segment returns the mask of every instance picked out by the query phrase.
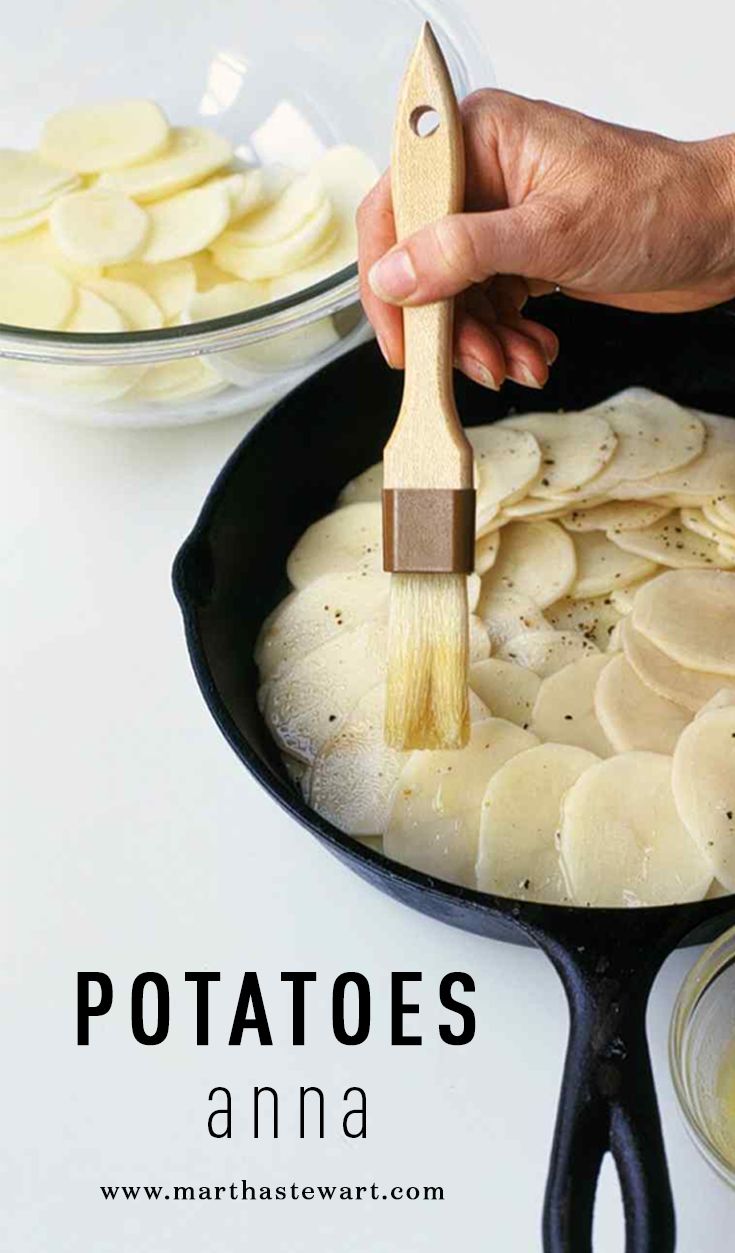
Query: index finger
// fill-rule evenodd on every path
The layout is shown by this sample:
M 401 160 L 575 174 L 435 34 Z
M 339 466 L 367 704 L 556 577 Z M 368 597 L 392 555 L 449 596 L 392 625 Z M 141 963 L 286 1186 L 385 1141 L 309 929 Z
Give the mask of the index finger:
M 396 231 L 391 199 L 390 172 L 386 171 L 362 202 L 357 213 L 358 241 L 358 259 L 361 300 L 367 316 L 375 330 L 382 352 L 390 366 L 397 367 L 403 363 L 403 331 L 401 310 L 382 301 L 373 291 L 368 282 L 368 275 L 372 265 L 396 243 Z

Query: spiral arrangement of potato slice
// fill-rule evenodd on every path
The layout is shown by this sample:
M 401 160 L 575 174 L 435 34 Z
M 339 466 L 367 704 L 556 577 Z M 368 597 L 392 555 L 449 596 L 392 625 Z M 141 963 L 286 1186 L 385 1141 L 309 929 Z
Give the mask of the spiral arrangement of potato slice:
M 735 888 L 735 421 L 690 410 L 643 388 L 631 388 L 585 412 L 518 415 L 467 431 L 475 452 L 477 497 L 477 572 L 469 581 L 472 633 L 472 736 L 461 753 L 397 753 L 383 744 L 385 641 L 389 578 L 381 569 L 381 465 L 372 466 L 344 487 L 334 511 L 307 529 L 290 555 L 287 571 L 294 590 L 265 621 L 257 645 L 261 710 L 294 778 L 310 805 L 349 835 L 381 841 L 386 855 L 444 879 L 513 897 L 594 906 L 636 906 L 689 901 Z

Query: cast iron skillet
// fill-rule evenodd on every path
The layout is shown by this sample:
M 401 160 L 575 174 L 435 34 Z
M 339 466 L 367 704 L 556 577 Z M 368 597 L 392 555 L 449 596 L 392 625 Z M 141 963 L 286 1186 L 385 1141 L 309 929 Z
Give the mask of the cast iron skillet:
M 376 348 L 370 343 L 322 370 L 277 405 L 244 439 L 215 482 L 196 525 L 175 559 L 174 586 L 183 612 L 188 646 L 196 676 L 215 721 L 248 769 L 284 808 L 352 869 L 389 895 L 445 922 L 499 940 L 535 944 L 547 954 L 562 979 L 570 1009 L 570 1033 L 546 1193 L 543 1227 L 544 1253 L 590 1253 L 594 1195 L 602 1158 L 609 1149 L 617 1165 L 625 1209 L 626 1253 L 669 1253 L 675 1247 L 675 1218 L 645 1029 L 649 990 L 665 958 L 677 945 L 710 941 L 735 919 L 733 897 L 678 906 L 631 910 L 569 908 L 520 902 L 454 886 L 397 864 L 343 834 L 310 810 L 288 779 L 258 711 L 252 651 L 261 620 L 286 591 L 283 572 L 288 551 L 307 525 L 332 507 L 337 491 L 347 480 L 378 459 L 398 408 L 401 377 L 385 368 Z M 554 299 L 539 302 L 538 316 L 558 331 L 563 348 L 543 397 L 510 384 L 497 396 L 458 378 L 458 407 L 467 426 L 490 421 L 510 410 L 586 406 L 629 384 L 645 384 L 693 406 L 735 416 L 735 316 L 723 308 L 698 314 L 652 317 Z

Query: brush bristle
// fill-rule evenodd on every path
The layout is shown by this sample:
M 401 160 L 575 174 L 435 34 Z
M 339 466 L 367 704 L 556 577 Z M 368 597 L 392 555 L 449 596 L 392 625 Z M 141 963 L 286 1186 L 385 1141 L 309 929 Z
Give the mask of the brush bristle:
M 424 749 L 458 749 L 466 745 L 469 735 L 468 688 L 469 625 L 466 576 L 462 574 L 401 574 L 393 574 L 391 581 L 385 738 L 390 747 L 401 750 Z

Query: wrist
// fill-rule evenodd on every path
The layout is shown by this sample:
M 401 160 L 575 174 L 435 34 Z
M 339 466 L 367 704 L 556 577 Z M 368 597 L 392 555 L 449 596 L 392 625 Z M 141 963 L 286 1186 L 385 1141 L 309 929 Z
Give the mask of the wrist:
M 699 189 L 699 210 L 707 230 L 710 246 L 710 276 L 722 282 L 722 300 L 735 296 L 735 135 L 724 135 L 688 145 L 701 172 L 701 185 Z

